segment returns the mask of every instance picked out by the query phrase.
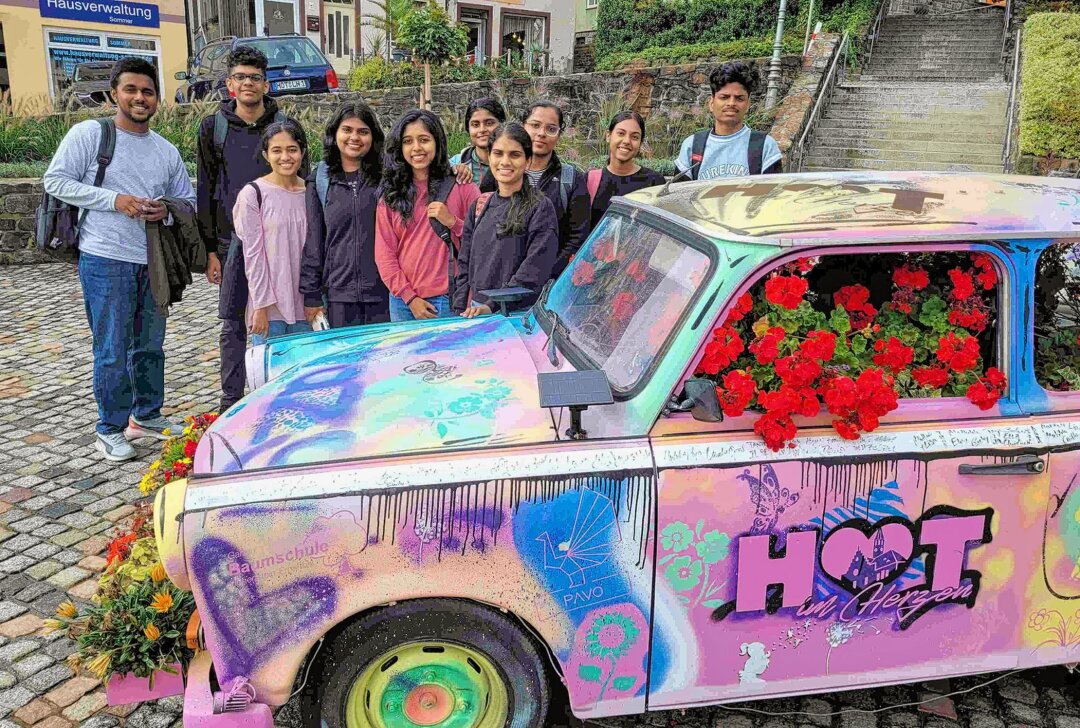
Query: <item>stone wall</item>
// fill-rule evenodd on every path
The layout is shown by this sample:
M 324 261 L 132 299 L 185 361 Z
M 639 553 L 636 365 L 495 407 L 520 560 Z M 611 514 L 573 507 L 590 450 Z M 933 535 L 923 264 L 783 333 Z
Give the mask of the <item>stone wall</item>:
M 32 239 L 34 227 L 34 213 L 43 192 L 43 187 L 40 179 L 0 180 L 0 265 L 39 262 L 40 256 L 32 247 L 28 247 L 28 241 Z
M 937 15 L 953 13 L 961 13 L 957 17 L 962 18 L 973 15 L 982 15 L 988 13 L 1001 13 L 999 9 L 987 5 L 979 0 L 890 0 L 888 15 L 893 16 L 897 15 L 926 14 Z
M 819 92 L 825 76 L 837 50 L 840 38 L 838 34 L 822 33 L 812 44 L 802 66 L 778 106 L 770 134 L 776 140 L 785 160 L 785 169 L 788 165 L 790 149 L 802 132 Z

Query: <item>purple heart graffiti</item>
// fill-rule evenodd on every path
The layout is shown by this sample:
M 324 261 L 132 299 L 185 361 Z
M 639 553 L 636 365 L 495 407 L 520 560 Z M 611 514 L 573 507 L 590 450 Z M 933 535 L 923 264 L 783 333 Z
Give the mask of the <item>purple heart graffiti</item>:
M 335 581 L 328 577 L 311 577 L 299 579 L 268 593 L 260 594 L 255 573 L 250 562 L 237 547 L 222 539 L 206 537 L 196 545 L 192 554 L 192 569 L 208 612 L 202 616 L 224 644 L 226 651 L 215 664 L 222 670 L 221 680 L 227 680 L 237 676 L 249 676 L 270 651 L 270 647 L 297 641 L 331 618 L 336 607 L 337 598 Z
M 846 522 L 829 532 L 821 549 L 821 567 L 826 576 L 853 594 L 857 593 L 874 583 L 891 581 L 903 573 L 913 558 L 915 540 L 910 524 L 902 519 L 884 519 L 874 525 L 861 518 Z

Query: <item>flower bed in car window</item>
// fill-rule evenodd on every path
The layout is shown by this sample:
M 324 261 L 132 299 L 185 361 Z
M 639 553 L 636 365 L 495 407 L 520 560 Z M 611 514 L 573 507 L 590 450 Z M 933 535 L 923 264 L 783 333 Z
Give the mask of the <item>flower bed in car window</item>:
M 854 439 L 879 427 L 881 417 L 896 409 L 901 398 L 965 397 L 983 410 L 992 409 L 1007 390 L 1004 373 L 993 366 L 999 278 L 991 258 L 985 254 L 931 253 L 826 256 L 800 259 L 772 271 L 739 298 L 713 334 L 695 373 L 714 380 L 724 413 L 731 418 L 749 410 L 758 414 L 753 429 L 773 451 L 789 445 L 798 432 L 795 416 L 812 417 L 827 414 L 840 437 Z
M 1080 391 L 1080 242 L 1057 242 L 1041 254 L 1036 276 L 1035 339 L 1035 371 L 1038 382 L 1046 389 L 1059 392 Z

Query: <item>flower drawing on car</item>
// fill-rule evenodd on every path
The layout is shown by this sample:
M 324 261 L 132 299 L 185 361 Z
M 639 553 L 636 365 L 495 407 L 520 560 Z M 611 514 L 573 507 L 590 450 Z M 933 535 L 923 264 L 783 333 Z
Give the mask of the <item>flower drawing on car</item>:
M 678 601 L 688 607 L 702 606 L 712 609 L 720 607 L 725 601 L 717 597 L 718 593 L 727 583 L 727 578 L 719 582 L 711 577 L 710 568 L 729 557 L 731 539 L 727 534 L 714 529 L 704 533 L 704 520 L 700 520 L 692 530 L 686 523 L 678 521 L 670 523 L 661 530 L 661 550 L 669 552 L 658 561 L 669 586 L 677 593 Z
M 487 420 L 494 420 L 498 411 L 512 400 L 513 389 L 502 379 L 493 377 L 473 381 L 474 388 L 472 392 L 458 396 L 446 402 L 435 402 L 423 412 L 424 416 L 431 421 L 439 437 L 444 440 L 449 439 L 451 435 L 462 436 L 467 427 L 476 427 L 476 418 Z

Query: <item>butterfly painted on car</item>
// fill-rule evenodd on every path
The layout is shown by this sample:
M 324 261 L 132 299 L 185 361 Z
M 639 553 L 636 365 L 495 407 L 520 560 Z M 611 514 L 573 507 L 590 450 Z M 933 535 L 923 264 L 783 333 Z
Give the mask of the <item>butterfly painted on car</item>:
M 763 464 L 760 470 L 762 474 L 761 478 L 755 477 L 747 468 L 741 475 L 735 476 L 740 480 L 744 480 L 749 486 L 751 493 L 751 501 L 757 510 L 749 534 L 763 534 L 773 532 L 780 517 L 786 510 L 798 502 L 800 494 L 780 485 L 774 469 L 768 464 Z

